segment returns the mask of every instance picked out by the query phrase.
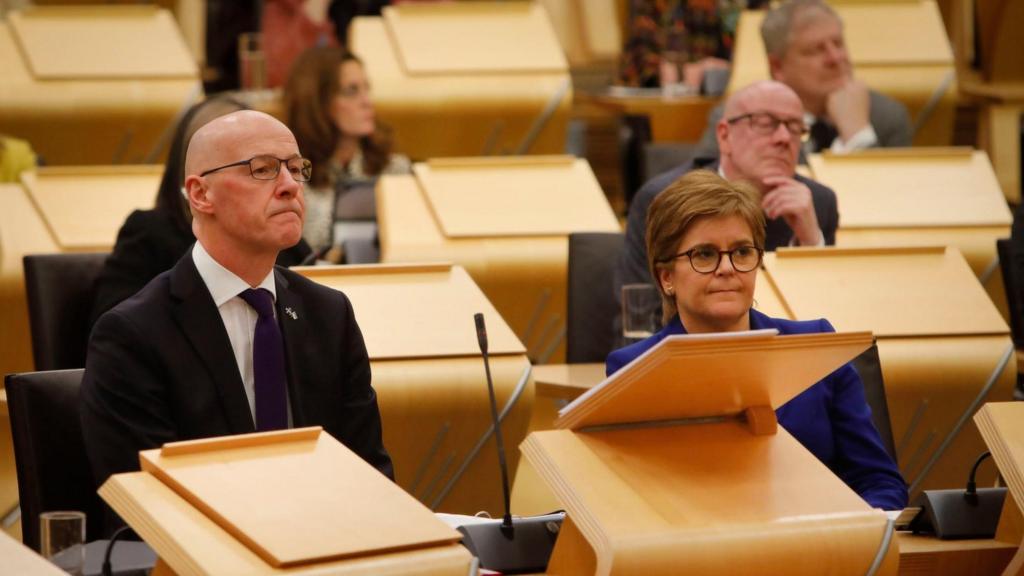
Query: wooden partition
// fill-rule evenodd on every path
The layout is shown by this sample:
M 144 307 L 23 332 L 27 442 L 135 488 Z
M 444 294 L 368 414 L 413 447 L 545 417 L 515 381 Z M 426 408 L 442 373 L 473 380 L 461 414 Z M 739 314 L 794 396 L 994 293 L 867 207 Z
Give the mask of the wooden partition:
M 559 153 L 564 149 L 566 125 L 573 94 L 566 59 L 544 8 L 536 3 L 521 2 L 455 3 L 406 4 L 384 8 L 382 17 L 356 17 L 349 28 L 351 49 L 362 58 L 374 90 L 374 103 L 378 112 L 394 129 L 396 148 L 416 159 L 452 156 L 523 153 Z
M 386 265 L 297 268 L 306 277 L 344 292 L 351 300 L 367 346 L 383 421 L 384 442 L 393 459 L 398 484 L 434 511 L 469 514 L 484 510 L 496 517 L 503 512 L 500 476 L 493 438 L 485 372 L 476 337 L 473 313 L 483 312 L 488 331 L 491 366 L 499 410 L 506 414 L 502 428 L 509 451 L 526 435 L 534 393 L 529 364 L 523 345 L 462 267 L 445 264 L 401 266 Z
M 897 548 L 883 512 L 872 509 L 776 423 L 774 410 L 871 345 L 870 333 L 777 336 L 773 330 L 758 333 L 670 336 L 563 409 L 554 430 L 532 433 L 522 447 L 526 457 L 557 496 L 568 515 L 557 542 L 548 572 L 564 575 L 717 573 L 800 574 L 896 574 Z
M 960 487 L 978 454 L 985 450 L 980 437 L 967 421 L 984 401 L 1010 400 L 1017 375 L 1009 329 L 955 247 L 895 249 L 784 249 L 766 256 L 755 296 L 760 310 L 771 316 L 804 320 L 825 317 L 839 330 L 870 330 L 876 335 L 899 467 L 910 485 L 912 499 L 923 489 Z M 991 483 L 992 474 L 983 470 L 979 483 Z
M 143 471 L 112 476 L 100 489 L 100 495 L 157 552 L 159 559 L 154 574 L 198 574 L 310 574 L 460 576 L 469 572 L 470 554 L 456 542 L 460 535 L 319 427 L 173 443 L 139 453 Z
M 29 254 L 106 250 L 113 246 L 118 229 L 132 209 L 152 207 L 162 169 L 157 166 L 119 167 L 41 168 L 36 172 L 24 173 L 22 184 L 0 184 L 0 343 L 0 374 L 33 370 L 31 338 L 23 273 L 22 257 Z M 0 420 L 0 515 L 7 514 L 17 503 L 17 487 L 9 421 L 5 413 Z
M 995 247 L 995 240 L 1009 236 L 1012 219 L 992 166 L 984 152 L 963 148 L 909 148 L 868 150 L 849 155 L 811 154 L 808 161 L 814 178 L 835 190 L 841 214 L 836 244 L 844 247 L 955 246 L 960 250 L 998 308 L 1005 309 L 1005 295 Z
M 957 85 L 953 56 L 938 7 L 933 0 L 915 0 L 904 2 L 859 2 L 839 3 L 833 7 L 843 21 L 845 39 L 855 74 L 872 88 L 905 104 L 914 123 L 922 123 L 921 112 L 934 97 L 936 105 L 921 125 L 913 140 L 916 145 L 948 145 L 952 144 Z M 759 29 L 765 13 L 758 11 L 742 12 L 736 34 L 732 73 L 728 91 L 732 92 L 755 81 L 769 78 L 769 67 Z
M 383 176 L 377 186 L 377 201 L 382 261 L 392 263 L 449 261 L 463 265 L 525 345 L 532 360 L 557 360 L 564 357 L 565 302 L 568 246 L 567 235 L 572 232 L 620 230 L 616 220 L 588 164 L 582 160 L 560 157 L 441 159 L 416 165 L 413 176 Z
M 66 165 L 140 163 L 159 159 L 151 155 L 167 143 L 178 112 L 203 95 L 197 68 L 170 12 L 151 6 L 45 6 L 10 12 L 7 22 L 0 22 L 0 68 L 3 72 L 3 88 L 0 92 L 0 131 L 29 141 L 37 153 L 50 165 Z
M 1018 503 L 1024 502 L 1024 403 L 1015 402 L 1011 403 L 988 403 L 975 415 L 974 419 L 1009 491 L 998 525 L 996 537 L 1017 545 L 1018 549 L 1003 573 L 1007 575 L 1017 575 L 1024 574 L 1024 552 L 1022 512 Z

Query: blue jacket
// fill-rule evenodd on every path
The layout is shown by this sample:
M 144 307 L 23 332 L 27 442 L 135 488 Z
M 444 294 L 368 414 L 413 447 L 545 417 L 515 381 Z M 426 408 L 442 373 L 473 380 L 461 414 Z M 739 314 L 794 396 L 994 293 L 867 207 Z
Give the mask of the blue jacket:
M 905 482 L 884 447 L 871 419 L 871 411 L 866 402 L 861 379 L 851 364 L 847 363 L 776 410 L 778 423 L 811 452 L 871 506 L 888 510 L 903 509 L 907 504 L 908 494 Z M 666 327 L 651 337 L 611 353 L 606 360 L 606 373 L 611 375 L 669 335 L 685 334 L 686 330 L 677 315 Z M 775 328 L 782 334 L 835 332 L 827 320 L 795 321 L 771 318 L 755 310 L 750 310 L 751 330 Z

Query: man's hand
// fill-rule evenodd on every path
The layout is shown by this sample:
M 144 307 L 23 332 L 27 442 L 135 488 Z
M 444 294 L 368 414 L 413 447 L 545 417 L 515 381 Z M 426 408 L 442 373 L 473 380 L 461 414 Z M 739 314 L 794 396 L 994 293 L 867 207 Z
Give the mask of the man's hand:
M 798 245 L 807 246 L 817 246 L 823 244 L 824 238 L 820 229 L 813 203 L 811 191 L 807 186 L 791 177 L 785 176 L 768 176 L 763 180 L 766 190 L 762 200 L 762 206 L 768 219 L 782 217 L 793 231 Z
M 869 125 L 870 99 L 867 86 L 859 80 L 851 78 L 842 87 L 829 94 L 826 101 L 826 113 L 828 117 L 838 130 L 841 139 L 846 142 L 858 132 Z

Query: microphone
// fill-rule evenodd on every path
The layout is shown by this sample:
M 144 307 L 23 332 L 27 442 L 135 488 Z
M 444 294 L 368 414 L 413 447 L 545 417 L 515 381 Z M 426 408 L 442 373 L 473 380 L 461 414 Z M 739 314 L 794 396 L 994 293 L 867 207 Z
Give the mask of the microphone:
M 986 488 L 977 489 L 975 479 L 978 467 L 991 454 L 986 451 L 978 457 L 971 470 L 965 489 L 925 490 L 916 503 L 922 509 L 911 522 L 909 528 L 915 533 L 933 533 L 941 539 L 988 538 L 994 537 L 1007 491 L 1006 487 Z
M 456 528 L 463 536 L 463 545 L 480 560 L 481 567 L 506 574 L 543 572 L 546 568 L 565 513 L 557 513 L 525 518 L 512 518 L 510 506 L 510 492 L 508 480 L 508 470 L 493 384 L 489 363 L 487 334 L 483 314 L 477 312 L 474 316 L 479 347 L 483 358 L 487 382 L 491 415 L 498 452 L 498 459 L 501 475 L 505 511 L 502 521 L 467 524 Z
M 510 492 L 508 478 L 508 470 L 500 424 L 489 363 L 487 334 L 483 313 L 475 313 L 474 318 L 479 346 L 483 358 L 488 388 L 490 408 L 498 454 L 498 458 L 501 475 L 505 511 L 501 528 L 510 538 L 514 536 L 510 507 Z

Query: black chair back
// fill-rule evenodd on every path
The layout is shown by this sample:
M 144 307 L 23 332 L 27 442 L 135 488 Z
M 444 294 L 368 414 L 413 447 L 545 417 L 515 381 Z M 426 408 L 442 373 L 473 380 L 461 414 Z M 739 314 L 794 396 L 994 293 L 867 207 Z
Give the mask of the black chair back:
M 614 330 L 614 319 L 617 315 L 618 305 L 613 292 L 613 275 L 623 247 L 623 233 L 573 233 L 568 236 L 567 322 L 566 361 L 570 363 L 603 362 L 618 342 Z
M 24 257 L 23 263 L 35 368 L 40 371 L 79 368 L 85 367 L 85 358 L 90 326 L 90 315 L 95 295 L 95 281 L 107 257 L 108 253 L 69 253 L 63 254 L 29 255 Z
M 1021 281 L 1015 259 L 1024 259 L 1024 255 L 1017 254 L 1011 239 L 1005 238 L 996 240 L 997 253 L 1007 301 L 1012 339 L 1016 348 L 1024 348 L 1024 303 L 1021 296 Z
M 877 345 L 873 343 L 872 346 L 855 358 L 852 362 L 863 383 L 866 401 L 871 409 L 873 422 L 878 431 L 884 446 L 892 458 L 894 462 L 898 462 L 881 368 Z
M 39 514 L 46 511 L 65 510 L 78 510 L 86 513 L 87 542 L 103 537 L 105 527 L 105 508 L 97 493 L 84 445 L 78 409 L 79 391 L 84 369 L 9 374 L 5 378 L 15 457 L 21 513 L 23 543 L 39 552 Z

